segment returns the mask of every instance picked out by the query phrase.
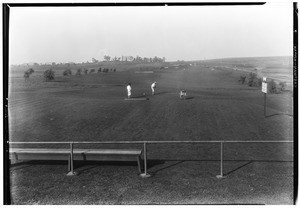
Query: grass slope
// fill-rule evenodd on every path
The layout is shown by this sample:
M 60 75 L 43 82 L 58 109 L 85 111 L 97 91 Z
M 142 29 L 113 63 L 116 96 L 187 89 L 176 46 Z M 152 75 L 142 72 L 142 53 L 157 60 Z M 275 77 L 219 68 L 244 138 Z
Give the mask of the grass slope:
M 134 141 L 147 140 L 151 141 L 168 140 L 172 141 L 185 140 L 199 141 L 204 140 L 293 140 L 293 98 L 290 93 L 268 95 L 267 118 L 263 114 L 263 95 L 260 90 L 239 84 L 238 80 L 241 72 L 229 70 L 212 70 L 206 67 L 194 66 L 187 70 L 155 70 L 153 74 L 134 73 L 134 70 L 103 74 L 94 74 L 83 76 L 59 77 L 53 82 L 40 82 L 37 77 L 27 84 L 21 81 L 11 80 L 12 85 L 9 97 L 9 129 L 10 141 Z M 151 161 L 149 170 L 154 176 L 149 179 L 142 179 L 137 176 L 135 164 L 131 166 L 121 166 L 117 164 L 98 163 L 76 164 L 81 174 L 77 177 L 66 177 L 66 163 L 26 163 L 11 167 L 11 195 L 14 204 L 221 204 L 236 203 L 291 204 L 293 199 L 293 144 L 228 144 L 224 145 L 225 173 L 229 177 L 224 180 L 216 180 L 215 175 L 219 173 L 219 144 L 176 145 L 150 144 L 148 156 Z M 125 101 L 126 93 L 125 84 L 131 82 L 134 96 L 138 97 L 145 92 L 150 99 L 146 101 Z M 150 96 L 150 83 L 157 81 L 157 95 Z M 183 89 L 187 90 L 188 99 L 180 101 L 178 92 Z M 106 145 L 105 147 L 123 148 L 128 145 Z M 96 148 L 101 145 L 81 145 L 86 148 Z M 63 148 L 63 146 L 49 145 L 47 147 Z M 130 145 L 133 148 L 140 145 Z

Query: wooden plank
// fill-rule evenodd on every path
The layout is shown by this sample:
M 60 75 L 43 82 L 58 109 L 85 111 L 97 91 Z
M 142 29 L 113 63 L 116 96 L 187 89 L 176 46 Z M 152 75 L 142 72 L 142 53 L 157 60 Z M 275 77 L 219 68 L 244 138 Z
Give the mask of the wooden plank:
M 134 149 L 75 149 L 77 150 L 73 150 L 73 154 L 98 154 L 117 155 L 137 155 L 141 154 L 142 150 Z M 23 153 L 28 153 L 32 154 L 36 153 L 49 154 L 63 154 L 70 153 L 70 150 L 68 149 L 45 149 L 25 148 L 10 148 L 9 151 L 11 153 L 18 153 L 16 154 Z
M 77 154 L 72 156 L 74 160 L 91 161 L 136 161 L 136 155 L 129 155 L 131 156 L 125 155 L 111 155 L 93 154 Z M 22 153 L 15 155 L 10 154 L 10 159 L 23 160 L 68 160 L 69 156 L 69 154 L 45 154 L 33 153 L 35 154 L 27 153 Z
M 111 155 L 93 154 L 77 154 L 72 156 L 74 160 L 91 161 L 136 161 L 136 155 L 129 155 L 131 156 L 125 155 Z M 45 154 L 33 153 L 35 154 L 27 153 L 22 153 L 15 155 L 10 154 L 10 159 L 25 160 L 68 160 L 69 156 L 69 154 Z
M 87 161 L 136 161 L 136 155 L 129 155 L 131 156 L 125 155 L 111 155 L 93 154 L 77 154 L 72 158 L 76 161 L 80 160 Z
M 10 148 L 9 150 L 10 154 L 12 152 L 19 153 L 17 154 L 22 153 L 33 153 L 31 154 L 38 153 L 50 154 L 52 153 L 59 154 L 59 153 L 61 154 L 70 153 L 70 150 L 68 149 L 44 149 L 28 148 Z
M 100 154 L 113 155 L 117 154 L 115 155 L 140 155 L 142 151 L 143 150 L 139 150 L 121 149 L 96 149 L 82 150 L 78 149 L 80 150 L 73 150 L 74 154 L 82 154 L 80 153 L 89 154 Z
M 135 161 L 137 156 L 141 155 L 142 150 L 132 149 L 78 149 L 73 151 L 74 160 L 78 160 L 111 161 Z M 67 160 L 70 154 L 70 149 L 39 149 L 29 148 L 25 149 L 19 148 L 10 148 L 10 153 L 9 155 L 10 159 L 25 160 Z
M 69 156 L 69 153 L 61 154 L 54 154 L 36 153 L 17 153 L 15 154 L 10 154 L 9 157 L 10 159 L 23 160 L 67 160 Z

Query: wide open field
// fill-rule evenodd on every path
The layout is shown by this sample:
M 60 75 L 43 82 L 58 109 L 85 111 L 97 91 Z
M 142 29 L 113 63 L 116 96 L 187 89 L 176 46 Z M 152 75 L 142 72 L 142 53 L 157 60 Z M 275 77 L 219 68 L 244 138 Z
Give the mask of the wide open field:
M 42 82 L 39 77 L 33 77 L 29 83 L 24 83 L 24 79 L 16 78 L 10 80 L 9 107 L 9 131 L 10 141 L 143 141 L 158 141 L 245 140 L 249 141 L 266 140 L 293 140 L 293 98 L 291 93 L 267 95 L 267 118 L 264 117 L 263 94 L 259 89 L 241 85 L 238 81 L 241 72 L 228 70 L 212 70 L 198 65 L 185 70 L 154 70 L 154 73 L 138 73 L 134 70 L 103 74 L 93 74 L 84 76 L 58 77 L 54 82 Z M 101 165 L 103 163 L 93 163 L 76 167 L 82 173 L 74 178 L 65 176 L 66 164 L 29 163 L 13 166 L 11 170 L 12 202 L 16 204 L 226 204 L 230 203 L 247 204 L 293 204 L 293 144 L 285 143 L 275 144 L 239 143 L 237 144 L 224 144 L 224 171 L 227 178 L 220 180 L 215 177 L 219 172 L 220 149 L 218 144 L 175 144 L 151 144 L 148 148 L 148 158 L 153 161 L 148 170 L 154 176 L 146 180 L 138 177 L 135 166 Z M 145 92 L 150 100 L 142 101 L 125 101 L 126 93 L 125 85 L 130 81 L 133 89 L 133 97 L 140 97 Z M 150 83 L 157 81 L 157 95 L 150 96 Z M 179 100 L 179 92 L 182 88 L 187 91 L 187 100 Z M 138 145 L 105 145 L 114 148 L 142 147 Z M 77 145 L 86 148 L 104 147 L 101 145 Z M 48 147 L 67 148 L 67 146 L 46 145 Z M 27 146 L 25 147 L 39 147 L 43 145 Z M 37 178 L 32 176 L 38 174 Z M 25 191 L 29 188 L 30 192 Z

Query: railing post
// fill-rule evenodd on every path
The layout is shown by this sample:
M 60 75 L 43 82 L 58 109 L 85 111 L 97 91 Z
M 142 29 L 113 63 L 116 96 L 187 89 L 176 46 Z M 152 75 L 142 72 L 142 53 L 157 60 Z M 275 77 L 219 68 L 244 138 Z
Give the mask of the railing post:
M 151 175 L 147 173 L 147 144 L 148 143 L 144 142 L 144 173 L 143 173 L 139 175 L 143 178 L 147 178 L 151 176 Z
M 268 93 L 264 93 L 264 117 L 266 117 L 266 94 Z
M 218 178 L 225 178 L 225 176 L 223 176 L 223 142 L 220 142 L 221 145 L 220 150 L 220 175 L 215 176 Z
M 75 172 L 74 173 L 73 158 L 73 142 L 71 142 L 70 145 L 70 149 L 69 162 L 68 166 L 70 167 L 70 172 L 66 175 L 69 176 L 73 176 L 78 174 Z

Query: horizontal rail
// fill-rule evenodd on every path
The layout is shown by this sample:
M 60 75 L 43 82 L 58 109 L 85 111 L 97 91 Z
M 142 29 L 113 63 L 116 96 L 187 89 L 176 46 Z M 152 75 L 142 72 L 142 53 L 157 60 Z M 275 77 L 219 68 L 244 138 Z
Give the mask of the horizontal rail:
M 219 140 L 215 141 L 97 141 L 91 142 L 81 141 L 83 142 L 77 141 L 72 141 L 66 142 L 68 141 L 56 142 L 13 142 L 7 141 L 7 143 L 14 144 L 71 144 L 69 143 L 78 144 L 138 144 L 149 143 L 147 144 L 154 143 L 152 144 L 159 143 L 293 143 L 293 141 L 287 140 L 280 140 L 276 141 L 272 140 L 264 140 L 260 141 L 256 140 L 252 141 L 242 141 L 228 140 L 226 141 Z

